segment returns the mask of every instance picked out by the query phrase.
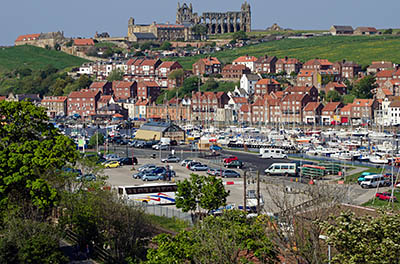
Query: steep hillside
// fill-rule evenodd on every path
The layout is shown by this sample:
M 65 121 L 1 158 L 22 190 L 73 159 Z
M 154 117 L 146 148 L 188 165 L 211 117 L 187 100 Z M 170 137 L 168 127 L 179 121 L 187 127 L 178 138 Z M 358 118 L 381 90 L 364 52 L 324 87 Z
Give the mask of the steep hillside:
M 307 39 L 286 39 L 262 43 L 255 45 L 247 46 L 233 50 L 228 50 L 215 53 L 211 56 L 215 56 L 224 63 L 229 63 L 239 56 L 247 54 L 257 56 L 268 54 L 270 56 L 275 56 L 282 58 L 286 56 L 298 58 L 303 61 L 318 57 L 328 59 L 333 62 L 345 59 L 354 61 L 364 66 L 369 64 L 373 61 L 380 60 L 389 60 L 400 64 L 400 36 L 391 36 L 383 35 L 381 36 L 330 36 L 318 37 Z M 176 59 L 182 64 L 185 69 L 191 69 L 191 65 L 201 57 L 206 55 L 201 56 L 187 57 Z
M 20 46 L 4 48 L 0 48 L 0 72 L 8 71 L 19 68 L 23 67 L 27 67 L 33 69 L 44 69 L 47 65 L 51 65 L 58 69 L 62 69 L 74 66 L 78 66 L 87 61 L 81 58 L 66 54 L 66 53 L 53 50 L 49 50 L 37 47 L 31 46 Z

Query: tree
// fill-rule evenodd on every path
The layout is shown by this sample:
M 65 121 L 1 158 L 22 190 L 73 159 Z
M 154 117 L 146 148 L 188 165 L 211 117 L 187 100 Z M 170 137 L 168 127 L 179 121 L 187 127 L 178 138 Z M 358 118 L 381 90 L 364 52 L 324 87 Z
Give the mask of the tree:
M 233 36 L 233 40 L 243 40 L 248 38 L 246 33 L 243 31 L 238 31 L 234 33 Z
M 196 36 L 197 36 L 201 38 L 207 34 L 207 27 L 203 25 L 199 24 L 198 24 L 192 27 L 192 33 Z
M 390 29 L 386 29 L 383 33 L 384 34 L 392 34 L 393 33 L 393 29 L 389 28 Z
M 57 78 L 55 82 L 51 85 L 49 89 L 51 94 L 55 96 L 59 96 L 63 95 L 64 88 L 66 87 L 67 83 L 64 79 L 58 78 Z
M 186 95 L 187 94 L 191 94 L 193 90 L 194 91 L 198 90 L 198 86 L 201 81 L 200 81 L 199 77 L 195 76 L 191 76 L 191 77 L 186 78 L 183 83 L 183 86 L 181 90 L 182 90 L 182 94 Z
M 341 100 L 341 96 L 338 91 L 334 90 L 329 90 L 327 94 L 325 100 L 328 102 L 339 102 Z
M 351 92 L 356 98 L 363 99 L 369 99 L 373 97 L 372 90 L 377 87 L 375 77 L 371 75 L 368 75 L 361 79 L 356 83 L 355 84 Z
M 276 248 L 268 237 L 268 223 L 267 219 L 263 217 L 255 218 L 247 218 L 244 212 L 236 210 L 225 211 L 221 216 L 209 216 L 189 231 L 183 231 L 173 237 L 165 234 L 158 236 L 152 241 L 158 245 L 158 249 L 149 249 L 147 256 L 148 264 L 165 263 L 203 263 L 207 264 L 216 263 L 278 263 Z
M 152 46 L 153 43 L 151 42 L 147 42 L 143 43 L 140 47 L 141 51 L 149 50 Z
M 180 81 L 177 80 L 182 80 L 184 76 L 184 70 L 181 68 L 178 69 L 176 69 L 170 72 L 168 76 L 168 79 L 173 80 L 175 80 L 176 86 L 177 88 L 178 86 L 180 82 Z
M 85 74 L 84 74 L 80 76 L 77 82 L 78 88 L 79 90 L 82 89 L 88 88 L 91 84 L 92 82 L 89 77 Z
M 10 214 L 10 210 L 18 210 L 20 214 L 26 217 L 45 217 L 58 200 L 58 195 L 55 189 L 50 185 L 49 181 L 50 175 L 54 175 L 55 170 L 59 170 L 68 163 L 74 163 L 77 157 L 76 147 L 73 141 L 59 132 L 50 122 L 43 108 L 35 107 L 31 102 L 12 102 L 0 101 L 0 134 L 0 209 L 2 214 L 0 217 Z
M 387 263 L 400 263 L 400 234 L 398 231 L 400 224 L 400 217 L 399 213 L 389 213 L 381 212 L 377 217 L 365 216 L 356 217 L 354 214 L 346 212 L 331 218 L 330 221 L 326 221 L 322 224 L 327 237 L 327 243 L 334 247 L 337 251 L 332 258 L 332 263 L 341 263 L 345 264 L 362 263 L 380 264 Z
M 214 91 L 219 87 L 218 82 L 215 81 L 214 78 L 209 78 L 202 86 L 201 85 L 202 91 Z
M 346 95 L 345 94 L 342 98 L 342 100 L 344 104 L 348 104 L 353 103 L 353 102 L 356 97 L 354 95 L 350 94 Z
M 160 47 L 161 50 L 170 50 L 172 46 L 172 44 L 170 42 L 166 41 L 165 42 L 164 41 Z
M 103 145 L 105 140 L 104 139 L 104 135 L 101 133 L 97 133 L 99 132 L 95 133 L 90 139 L 89 142 L 89 146 L 92 147 L 96 147 L 98 145 Z
M 226 205 L 226 199 L 229 194 L 229 191 L 226 191 L 224 187 L 221 179 L 218 179 L 214 176 L 207 177 L 194 174 L 191 174 L 190 179 L 186 179 L 182 182 L 177 183 L 178 187 L 176 195 L 176 208 L 182 208 L 182 211 L 186 212 L 191 211 L 193 212 L 197 210 L 199 213 L 201 208 L 206 210 L 209 212 L 212 210 L 216 210 L 222 206 Z
M 122 81 L 123 79 L 124 72 L 120 70 L 113 70 L 113 72 L 112 70 L 107 78 L 107 80 L 111 82 L 116 81 Z
M 50 224 L 37 222 L 32 220 L 25 220 L 16 218 L 10 218 L 7 222 L 6 226 L 2 233 L 0 240 L 0 263 L 44 263 L 48 264 L 53 263 L 57 264 L 68 263 L 68 258 L 64 256 L 60 249 L 59 242 L 60 244 L 59 237 L 61 237 L 61 232 Z

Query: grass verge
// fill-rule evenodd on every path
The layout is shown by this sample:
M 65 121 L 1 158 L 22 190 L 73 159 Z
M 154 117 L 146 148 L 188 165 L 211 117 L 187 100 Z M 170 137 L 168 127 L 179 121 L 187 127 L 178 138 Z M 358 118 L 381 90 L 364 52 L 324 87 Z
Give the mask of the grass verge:
M 178 232 L 190 227 L 190 224 L 187 222 L 183 220 L 176 218 L 177 217 L 169 218 L 164 216 L 148 215 L 148 216 L 153 223 L 163 228 L 177 232 Z

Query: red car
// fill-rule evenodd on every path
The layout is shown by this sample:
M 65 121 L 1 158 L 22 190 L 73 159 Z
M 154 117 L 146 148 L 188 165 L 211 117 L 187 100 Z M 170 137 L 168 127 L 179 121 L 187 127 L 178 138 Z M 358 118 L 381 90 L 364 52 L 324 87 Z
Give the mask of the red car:
M 238 157 L 234 156 L 229 156 L 231 157 L 224 158 L 223 161 L 225 163 L 229 163 L 233 161 L 238 160 Z
M 376 197 L 381 200 L 387 201 L 391 200 L 391 193 L 387 192 L 382 192 L 384 193 L 376 193 Z M 394 195 L 393 197 L 393 201 L 397 202 L 397 199 Z

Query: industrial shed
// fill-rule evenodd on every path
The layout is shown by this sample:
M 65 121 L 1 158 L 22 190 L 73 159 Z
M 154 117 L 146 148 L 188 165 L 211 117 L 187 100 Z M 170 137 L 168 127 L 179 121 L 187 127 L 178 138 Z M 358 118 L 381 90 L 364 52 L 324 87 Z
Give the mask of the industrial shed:
M 185 132 L 178 126 L 172 123 L 162 122 L 150 122 L 143 124 L 136 133 L 135 139 L 146 140 L 159 140 L 162 138 L 169 138 L 172 140 L 185 140 Z

